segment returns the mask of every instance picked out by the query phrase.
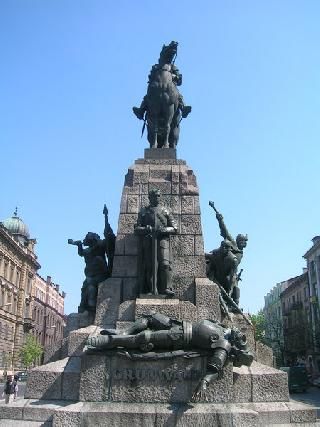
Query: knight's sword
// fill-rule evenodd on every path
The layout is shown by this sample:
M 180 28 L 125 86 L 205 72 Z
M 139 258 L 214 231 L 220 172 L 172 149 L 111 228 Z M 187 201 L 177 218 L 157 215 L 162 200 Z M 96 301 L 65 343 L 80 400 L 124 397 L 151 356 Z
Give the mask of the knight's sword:
M 154 211 L 154 227 L 152 231 L 152 292 L 153 296 L 158 294 L 157 285 L 157 275 L 158 269 L 157 240 L 157 213 L 158 212 Z

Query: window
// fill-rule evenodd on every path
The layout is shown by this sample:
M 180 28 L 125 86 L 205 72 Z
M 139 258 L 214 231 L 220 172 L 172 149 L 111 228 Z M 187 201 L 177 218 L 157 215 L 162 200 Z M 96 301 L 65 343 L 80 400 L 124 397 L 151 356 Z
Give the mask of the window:
M 6 260 L 4 263 L 4 271 L 3 276 L 6 280 L 7 278 L 8 263 Z
M 32 287 L 32 277 L 29 277 L 28 275 L 27 289 L 28 290 L 26 290 L 28 294 L 30 294 Z
M 19 287 L 20 277 L 20 272 L 18 269 L 16 272 L 16 286 Z
M 12 264 L 10 272 L 10 276 L 9 280 L 12 284 L 13 283 L 14 271 L 14 267 Z
M 310 276 L 311 282 L 312 284 L 316 283 L 316 268 L 315 263 L 316 262 L 312 261 L 310 263 Z

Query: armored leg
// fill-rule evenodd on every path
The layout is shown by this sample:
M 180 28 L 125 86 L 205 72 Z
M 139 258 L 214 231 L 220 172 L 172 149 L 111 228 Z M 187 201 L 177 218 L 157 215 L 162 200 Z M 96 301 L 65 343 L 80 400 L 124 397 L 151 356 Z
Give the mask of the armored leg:
M 170 263 L 170 256 L 169 239 L 160 239 L 159 245 L 158 260 L 159 264 L 158 271 L 158 290 L 159 294 L 167 295 L 171 297 L 174 296 L 174 292 L 171 289 L 171 283 L 172 279 Z
M 78 312 L 81 313 L 82 313 L 87 310 L 87 304 L 88 306 L 87 297 L 87 289 L 88 285 L 87 282 L 87 278 L 83 283 L 83 285 L 81 289 L 81 300 L 80 304 L 78 308 Z
M 141 332 L 136 335 L 102 335 L 95 337 L 89 337 L 87 341 L 87 345 L 89 349 L 97 349 L 102 350 L 113 349 L 119 347 L 127 349 L 139 349 L 143 351 L 149 351 L 155 348 L 171 349 L 180 348 L 183 344 L 183 329 L 177 330 L 172 335 L 169 330 L 152 331 L 148 330 Z
M 147 108 L 146 101 L 146 97 L 144 97 L 141 103 L 140 107 L 133 107 L 133 111 L 137 118 L 141 120 L 143 120 L 144 116 L 145 113 Z
M 97 283 L 96 285 L 93 281 L 88 283 L 87 292 L 87 307 L 88 311 L 94 311 L 96 310 L 97 294 Z
M 159 294 L 166 295 L 172 297 L 174 296 L 174 293 L 170 287 L 171 283 L 171 270 L 170 266 L 168 262 L 164 262 L 159 265 L 159 273 L 158 290 Z

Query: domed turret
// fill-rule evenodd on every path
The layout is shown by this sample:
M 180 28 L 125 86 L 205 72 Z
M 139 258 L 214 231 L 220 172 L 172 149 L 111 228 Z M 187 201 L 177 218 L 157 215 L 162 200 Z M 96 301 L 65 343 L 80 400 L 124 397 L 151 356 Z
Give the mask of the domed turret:
M 20 242 L 24 244 L 26 244 L 27 243 L 30 236 L 29 231 L 27 226 L 17 215 L 17 207 L 13 215 L 13 216 L 3 221 L 3 225 L 9 232 L 15 238 Z

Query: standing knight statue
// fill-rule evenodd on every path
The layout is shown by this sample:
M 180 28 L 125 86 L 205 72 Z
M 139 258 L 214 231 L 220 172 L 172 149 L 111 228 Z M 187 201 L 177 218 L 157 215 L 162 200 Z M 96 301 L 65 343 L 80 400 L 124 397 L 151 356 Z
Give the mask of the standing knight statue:
M 147 93 L 139 107 L 133 107 L 133 111 L 137 118 L 144 121 L 147 126 L 148 135 L 148 139 L 151 148 L 175 148 L 178 143 L 181 119 L 186 118 L 191 111 L 191 106 L 186 106 L 181 95 L 177 89 L 182 83 L 182 75 L 174 64 L 177 53 L 178 42 L 172 41 L 168 46 L 163 45 L 157 65 L 153 65 L 148 78 L 148 84 Z
M 140 210 L 135 228 L 135 234 L 140 237 L 138 257 L 138 272 L 140 293 L 144 294 L 163 295 L 170 297 L 174 296 L 174 292 L 171 289 L 171 273 L 170 250 L 170 234 L 176 233 L 177 229 L 177 225 L 171 213 L 170 209 L 161 205 L 160 200 L 161 195 L 159 190 L 150 190 L 149 197 L 150 204 Z
M 68 239 L 68 243 L 78 247 L 78 255 L 84 258 L 86 266 L 85 267 L 85 279 L 81 291 L 81 302 L 77 312 L 81 313 L 85 311 L 95 312 L 98 289 L 98 284 L 110 277 L 112 273 L 113 261 L 115 245 L 115 236 L 108 220 L 108 210 L 105 204 L 104 206 L 103 213 L 105 217 L 104 239 L 100 239 L 99 235 L 92 232 L 88 232 L 83 241 L 75 241 L 72 239 Z

